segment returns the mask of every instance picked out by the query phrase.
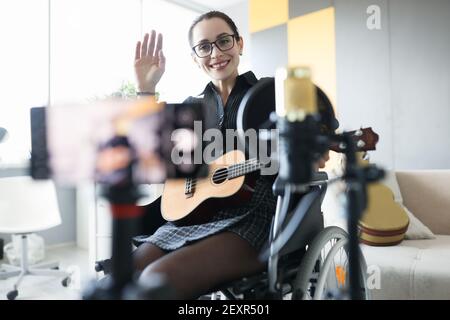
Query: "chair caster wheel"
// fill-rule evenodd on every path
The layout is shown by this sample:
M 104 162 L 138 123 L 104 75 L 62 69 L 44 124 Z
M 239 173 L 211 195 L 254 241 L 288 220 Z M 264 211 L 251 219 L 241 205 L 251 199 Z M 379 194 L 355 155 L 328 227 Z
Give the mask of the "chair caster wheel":
M 18 295 L 18 290 L 14 290 L 7 293 L 7 299 L 10 300 L 15 300 L 15 299 Z
M 71 281 L 70 277 L 67 277 L 63 279 L 61 283 L 63 285 L 61 286 L 67 287 L 69 285 Z

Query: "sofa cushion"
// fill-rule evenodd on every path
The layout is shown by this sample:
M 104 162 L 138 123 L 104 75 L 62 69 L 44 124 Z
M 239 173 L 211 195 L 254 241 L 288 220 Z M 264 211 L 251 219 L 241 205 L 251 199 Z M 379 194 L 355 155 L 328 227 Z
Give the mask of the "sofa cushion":
M 402 193 L 399 186 L 395 172 L 391 170 L 388 170 L 385 177 L 382 181 L 383 184 L 390 188 L 393 193 L 394 200 L 404 211 L 407 215 L 409 219 L 409 223 L 408 228 L 405 235 L 405 239 L 415 240 L 420 239 L 434 239 L 435 237 L 431 230 L 425 225 L 404 205 Z
M 401 205 L 402 207 L 408 216 L 409 220 L 409 223 L 408 228 L 405 235 L 405 239 L 414 240 L 433 239 L 437 238 L 436 237 L 428 227 L 426 226 L 410 212 L 411 211 L 402 204 Z
M 381 272 L 381 279 L 380 288 L 371 290 L 373 299 L 450 299 L 450 236 L 442 235 L 437 235 L 435 239 L 421 240 L 405 240 L 397 246 L 387 247 L 377 247 L 361 245 L 368 267 L 372 266 L 378 267 Z
M 413 212 L 415 216 L 435 234 L 446 235 L 450 235 L 450 170 L 412 170 L 410 171 L 397 171 L 396 176 L 402 195 L 404 205 Z

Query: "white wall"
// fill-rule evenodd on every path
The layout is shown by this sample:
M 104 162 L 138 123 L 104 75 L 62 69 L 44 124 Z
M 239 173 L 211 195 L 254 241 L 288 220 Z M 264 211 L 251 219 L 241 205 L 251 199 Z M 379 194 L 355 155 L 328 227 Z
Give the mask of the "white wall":
M 235 23 L 244 41 L 244 47 L 243 54 L 241 57 L 239 70 L 240 74 L 250 70 L 251 66 L 250 60 L 252 51 L 250 38 L 249 25 L 249 0 L 244 0 L 229 6 L 222 8 L 213 8 L 221 11 L 225 13 L 231 17 Z
M 450 36 L 450 1 L 446 0 L 335 0 L 336 16 L 337 82 L 337 106 L 339 119 L 343 128 L 348 129 L 360 126 L 372 126 L 380 135 L 380 141 L 376 151 L 372 153 L 371 160 L 390 168 L 401 169 L 433 169 L 450 168 Z M 366 21 L 369 16 L 366 12 L 368 5 L 378 5 L 381 10 L 381 30 L 371 30 L 367 28 Z
M 408 5 L 404 5 L 402 0 L 389 0 L 389 10 L 391 18 L 391 60 L 393 132 L 393 138 L 395 142 L 394 155 L 394 166 L 401 169 L 430 168 L 450 168 L 450 0 L 434 0 L 428 1 L 410 0 Z

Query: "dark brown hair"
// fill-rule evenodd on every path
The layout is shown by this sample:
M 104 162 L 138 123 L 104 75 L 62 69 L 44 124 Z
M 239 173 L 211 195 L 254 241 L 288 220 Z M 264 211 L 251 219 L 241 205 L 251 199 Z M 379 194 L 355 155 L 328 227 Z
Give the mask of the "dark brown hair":
M 193 44 L 193 38 L 192 40 L 193 34 L 193 30 L 196 25 L 200 22 L 204 20 L 208 20 L 212 18 L 219 18 L 223 20 L 228 24 L 236 38 L 237 39 L 241 38 L 240 37 L 239 32 L 234 22 L 229 16 L 222 12 L 218 11 L 210 11 L 208 12 L 203 14 L 196 18 L 193 22 L 189 29 L 188 36 L 189 43 L 192 48 Z

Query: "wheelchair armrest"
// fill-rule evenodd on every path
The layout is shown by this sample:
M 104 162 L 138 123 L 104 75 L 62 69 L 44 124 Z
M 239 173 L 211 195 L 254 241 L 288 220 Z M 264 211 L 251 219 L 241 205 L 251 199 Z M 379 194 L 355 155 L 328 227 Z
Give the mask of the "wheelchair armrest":
M 274 182 L 272 188 L 273 194 L 277 196 L 284 196 L 284 191 L 285 183 L 278 175 Z M 326 172 L 320 171 L 315 171 L 317 172 L 313 172 L 312 177 L 310 182 L 311 184 L 319 182 L 324 182 L 328 180 L 328 175 Z
M 314 172 L 312 177 L 311 182 L 324 181 L 328 180 L 328 174 L 326 172 L 322 171 L 316 171 L 318 172 Z

